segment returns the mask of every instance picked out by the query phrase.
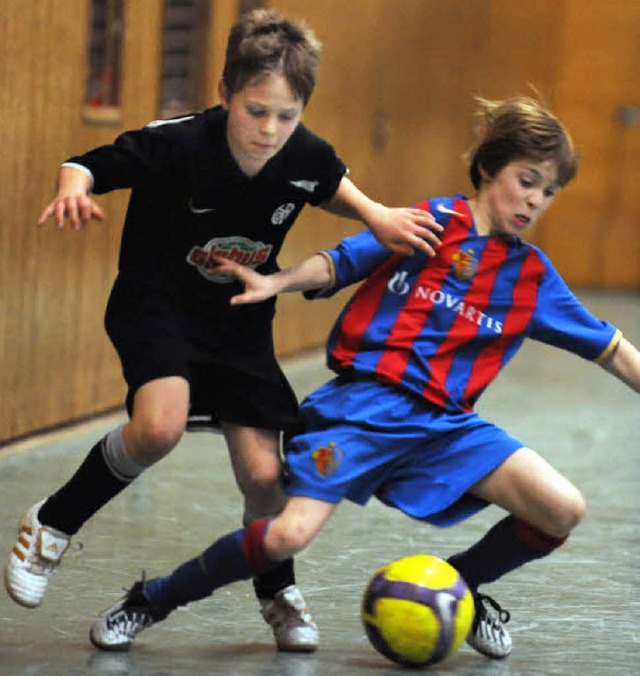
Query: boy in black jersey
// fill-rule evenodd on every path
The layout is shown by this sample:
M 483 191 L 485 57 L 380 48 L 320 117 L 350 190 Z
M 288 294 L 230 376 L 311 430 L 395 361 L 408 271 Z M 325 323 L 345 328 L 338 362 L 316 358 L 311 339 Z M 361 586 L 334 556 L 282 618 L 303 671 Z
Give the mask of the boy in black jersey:
M 129 421 L 100 440 L 65 486 L 27 510 L 5 572 L 5 584 L 13 600 L 30 608 L 41 604 L 51 576 L 73 536 L 90 517 L 146 469 L 176 447 L 191 417 L 222 429 L 238 484 L 245 498 L 245 522 L 280 512 L 285 502 L 280 485 L 279 435 L 296 423 L 297 399 L 275 359 L 272 335 L 273 299 L 253 306 L 232 307 L 228 300 L 240 290 L 235 278 L 216 273 L 215 255 L 250 265 L 266 275 L 278 269 L 276 259 L 288 231 L 306 203 L 340 215 L 362 220 L 385 246 L 399 253 L 433 252 L 435 221 L 423 210 L 391 209 L 367 199 L 346 176 L 346 168 L 329 144 L 305 128 L 299 120 L 314 88 L 320 46 L 309 29 L 272 11 L 258 10 L 244 15 L 230 32 L 225 67 L 219 89 L 222 105 L 185 117 L 151 123 L 143 129 L 124 133 L 111 145 L 99 147 L 64 163 L 59 174 L 57 195 L 41 214 L 40 224 L 52 217 L 57 225 L 78 229 L 104 214 L 89 194 L 124 188 L 132 190 L 124 226 L 117 277 L 106 309 L 106 330 L 118 353 L 128 387 L 127 406 Z M 315 650 L 318 630 L 295 583 L 292 559 L 254 581 L 264 619 L 272 626 L 279 650 Z

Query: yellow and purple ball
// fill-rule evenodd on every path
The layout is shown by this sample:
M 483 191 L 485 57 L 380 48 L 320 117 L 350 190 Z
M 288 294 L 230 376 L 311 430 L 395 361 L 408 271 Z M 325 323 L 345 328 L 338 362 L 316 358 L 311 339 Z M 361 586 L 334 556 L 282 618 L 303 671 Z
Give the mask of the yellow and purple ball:
M 420 554 L 402 558 L 384 565 L 374 573 L 364 593 L 361 614 L 366 634 L 376 650 L 389 659 L 402 665 L 417 667 L 432 665 L 445 659 L 457 650 L 468 634 L 474 617 L 474 604 L 472 595 L 460 574 L 446 561 L 430 555 Z

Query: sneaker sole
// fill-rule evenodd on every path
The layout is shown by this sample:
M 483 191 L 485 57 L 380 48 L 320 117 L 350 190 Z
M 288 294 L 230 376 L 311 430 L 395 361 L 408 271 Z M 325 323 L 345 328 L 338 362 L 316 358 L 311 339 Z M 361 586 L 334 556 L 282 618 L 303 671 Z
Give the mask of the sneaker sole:
M 29 600 L 22 598 L 12 589 L 12 585 L 9 579 L 9 571 L 7 566 L 4 571 L 4 582 L 7 593 L 12 600 L 19 605 L 26 608 L 31 609 L 39 607 L 44 599 L 44 593 L 39 600 Z
M 131 648 L 133 642 L 125 643 L 127 644 L 109 645 L 103 644 L 99 642 L 94 638 L 93 629 L 91 629 L 89 633 L 89 638 L 92 645 L 102 651 L 109 652 L 128 652 Z
M 511 646 L 508 651 L 502 654 L 497 654 L 489 650 L 475 644 L 467 640 L 467 644 L 473 649 L 486 657 L 497 660 L 503 659 L 509 656 L 512 651 Z
M 296 645 L 282 646 L 278 645 L 276 649 L 280 652 L 293 653 L 311 653 L 316 651 L 319 645 L 315 644 L 316 645 Z

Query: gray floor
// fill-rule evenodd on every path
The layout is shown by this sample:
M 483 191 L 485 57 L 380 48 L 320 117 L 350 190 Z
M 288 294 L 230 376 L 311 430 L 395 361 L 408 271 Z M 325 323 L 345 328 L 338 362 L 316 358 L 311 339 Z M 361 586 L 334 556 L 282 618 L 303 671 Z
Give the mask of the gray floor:
M 424 551 L 445 557 L 471 543 L 501 515 L 495 507 L 447 531 L 420 525 L 376 503 L 364 509 L 345 503 L 323 533 L 297 563 L 298 580 L 322 629 L 322 646 L 314 656 L 280 655 L 274 651 L 268 627 L 261 621 L 249 583 L 239 583 L 218 592 L 214 597 L 179 611 L 165 622 L 145 632 L 129 655 L 98 653 L 87 641 L 88 628 L 94 616 L 116 600 L 145 567 L 150 576 L 169 572 L 177 563 L 198 553 L 207 543 L 241 522 L 240 503 L 221 439 L 211 434 L 187 435 L 179 447 L 97 515 L 78 535 L 76 547 L 66 555 L 43 605 L 34 611 L 21 608 L 0 592 L 0 675 L 134 674 L 139 675 L 215 674 L 309 676 L 399 673 L 397 668 L 376 654 L 366 640 L 359 619 L 359 599 L 369 575 L 386 560 Z M 587 499 L 588 515 L 563 549 L 547 559 L 524 568 L 486 589 L 512 612 L 513 654 L 505 661 L 488 661 L 465 646 L 447 661 L 431 669 L 429 673 L 494 676 L 541 674 L 622 675 L 640 673 L 640 534 L 639 401 L 637 395 L 593 365 L 549 348 L 529 343 L 483 398 L 478 409 L 538 450 L 580 487 Z M 79 464 L 91 444 L 123 417 L 119 414 L 0 449 L 0 551 L 5 558 L 14 543 L 17 521 L 24 509 L 59 486 Z M 637 295 L 583 294 L 583 299 L 598 314 L 615 322 L 636 345 L 640 345 L 640 299 Z M 327 379 L 321 356 L 316 354 L 284 364 L 300 396 Z

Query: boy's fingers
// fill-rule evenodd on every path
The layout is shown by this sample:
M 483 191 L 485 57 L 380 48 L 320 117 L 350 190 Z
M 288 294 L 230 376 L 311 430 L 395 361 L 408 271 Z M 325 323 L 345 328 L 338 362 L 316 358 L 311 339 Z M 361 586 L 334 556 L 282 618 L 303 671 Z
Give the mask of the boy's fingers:
M 58 228 L 62 228 L 64 226 L 65 218 L 67 214 L 67 210 L 64 202 L 60 201 L 56 203 L 54 210 L 55 219 L 55 223 Z
M 395 253 L 405 256 L 410 256 L 414 254 L 416 249 L 412 245 L 408 244 L 405 240 L 396 240 L 391 242 L 390 242 L 388 247 Z
M 38 225 L 44 225 L 49 218 L 53 218 L 55 225 L 59 228 L 63 228 L 67 220 L 73 229 L 78 230 L 88 223 L 93 219 L 104 220 L 104 212 L 101 207 L 88 197 L 78 198 L 74 196 L 57 198 L 42 211 L 37 222 Z
M 423 210 L 415 209 L 417 210 L 412 210 L 412 215 L 419 224 L 424 225 L 440 232 L 445 228 L 439 223 L 437 221 L 433 215 Z
M 424 239 L 417 237 L 415 243 L 415 247 L 424 253 L 428 256 L 431 257 L 435 256 L 436 252 L 434 248 L 426 241 Z
M 48 218 L 53 214 L 53 210 L 51 206 L 49 206 L 44 209 L 39 218 L 36 225 L 40 226 L 44 225 Z

